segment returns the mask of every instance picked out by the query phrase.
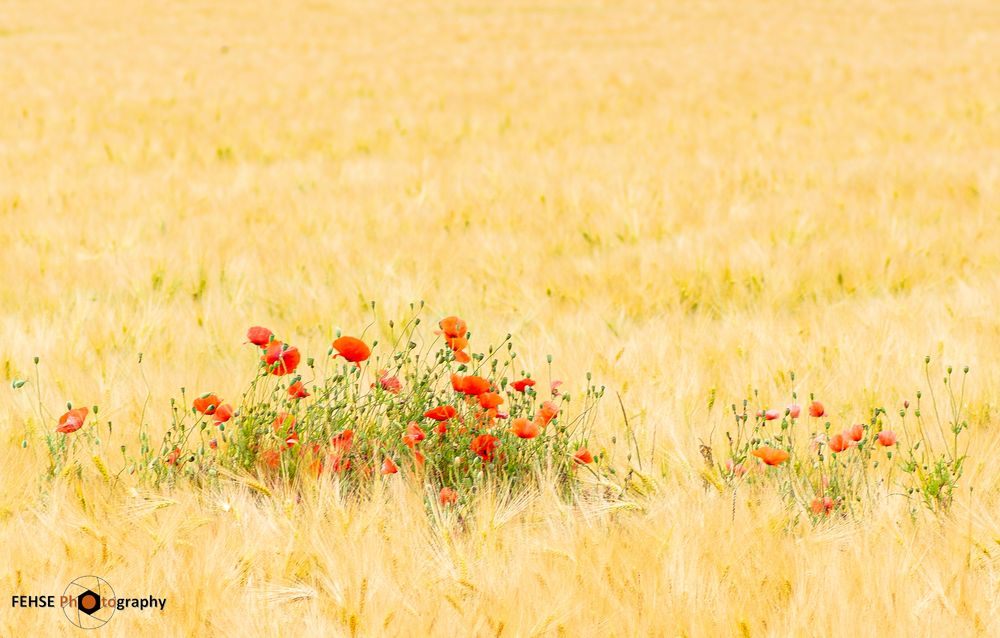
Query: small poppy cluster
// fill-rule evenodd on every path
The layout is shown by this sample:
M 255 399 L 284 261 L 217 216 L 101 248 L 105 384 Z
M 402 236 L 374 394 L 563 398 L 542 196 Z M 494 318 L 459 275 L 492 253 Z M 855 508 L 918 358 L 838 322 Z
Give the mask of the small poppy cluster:
M 220 475 L 213 468 L 255 473 L 270 480 L 331 476 L 345 486 L 377 476 L 409 475 L 433 485 L 440 506 L 453 506 L 478 489 L 479 482 L 500 479 L 515 482 L 536 480 L 539 467 L 555 466 L 568 485 L 579 474 L 575 470 L 589 465 L 594 472 L 602 471 L 600 459 L 587 449 L 585 435 L 593 423 L 593 408 L 604 390 L 589 386 L 582 411 L 571 421 L 561 422 L 570 396 L 559 391 L 560 381 L 549 382 L 549 398 L 543 399 L 534 391 L 539 382 L 525 371 L 511 379 L 496 371 L 511 370 L 516 354 L 506 348 L 507 364 L 498 366 L 503 351 L 491 349 L 485 354 L 472 353 L 466 321 L 451 315 L 437 322 L 443 344 L 435 357 L 424 357 L 414 350 L 416 320 L 404 323 L 405 335 L 394 334 L 390 342 L 412 345 L 384 355 L 374 352 L 377 342 L 340 334 L 332 342 L 329 355 L 348 364 L 321 378 L 304 378 L 299 369 L 304 359 L 297 348 L 280 339 L 268 328 L 253 325 L 246 333 L 246 342 L 257 349 L 258 370 L 240 402 L 229 403 L 213 391 L 194 396 L 185 411 L 177 411 L 159 449 L 142 441 L 142 458 L 131 458 L 130 472 L 151 472 L 154 482 Z M 57 431 L 67 436 L 83 428 L 89 412 L 86 408 L 71 409 L 59 419 Z M 313 359 L 307 360 L 308 369 L 316 371 Z

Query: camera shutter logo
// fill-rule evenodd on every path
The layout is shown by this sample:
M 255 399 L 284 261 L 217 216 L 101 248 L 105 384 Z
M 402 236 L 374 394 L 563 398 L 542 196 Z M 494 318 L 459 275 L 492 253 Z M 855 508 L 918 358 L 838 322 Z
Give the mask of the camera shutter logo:
M 94 629 L 102 626 L 110 620 L 115 611 L 114 605 L 105 605 L 103 601 L 114 601 L 116 597 L 112 588 L 106 580 L 96 576 L 82 576 L 72 581 L 67 587 L 64 593 L 64 600 L 70 599 L 70 603 L 63 605 L 63 611 L 69 621 L 76 626 L 85 629 Z

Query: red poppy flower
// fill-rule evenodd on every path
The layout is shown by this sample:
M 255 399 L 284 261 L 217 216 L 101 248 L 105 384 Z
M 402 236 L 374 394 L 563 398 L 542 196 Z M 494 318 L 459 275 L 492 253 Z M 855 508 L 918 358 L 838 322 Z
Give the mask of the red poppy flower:
M 299 443 L 299 437 L 298 433 L 293 430 L 286 437 L 284 443 L 286 449 L 290 449 Z
M 360 366 L 360 362 L 367 360 L 371 354 L 370 348 L 361 340 L 354 337 L 342 336 L 334 341 L 332 345 L 337 352 L 334 357 L 340 356 L 350 362 Z
M 457 410 L 453 406 L 447 405 L 443 405 L 431 409 L 424 413 L 424 417 L 437 421 L 445 421 L 452 418 L 457 414 Z
M 788 407 L 789 416 L 792 418 L 798 418 L 801 413 L 801 407 L 797 404 L 790 404 Z
M 834 502 L 832 498 L 827 496 L 822 498 L 818 497 L 814 498 L 811 504 L 811 509 L 814 514 L 819 515 L 828 515 L 834 506 Z
M 498 446 L 499 440 L 497 437 L 487 434 L 481 434 L 473 439 L 469 448 L 485 462 L 491 462 L 494 457 L 494 452 Z
M 166 463 L 169 465 L 174 466 L 178 464 L 178 461 L 182 451 L 178 448 L 174 448 L 170 453 L 167 458 Z
M 381 469 L 381 475 L 387 475 L 394 474 L 398 472 L 398 468 L 391 458 L 386 457 L 383 462 Z
M 459 351 L 463 350 L 468 347 L 469 343 L 465 337 L 446 337 L 445 340 L 447 345 L 454 351 Z
M 249 342 L 259 347 L 266 347 L 274 335 L 271 330 L 260 326 L 253 326 L 247 330 L 247 338 Z
M 209 440 L 209 445 L 210 449 L 216 450 L 218 448 L 218 444 L 217 440 L 213 438 Z
M 461 386 L 459 391 L 469 396 L 478 396 L 489 391 L 491 386 L 490 382 L 487 379 L 474 375 L 462 377 Z
M 855 442 L 859 441 L 863 438 L 864 434 L 864 429 L 861 424 L 857 424 L 848 429 L 848 435 L 851 440 Z
M 763 414 L 765 420 L 776 420 L 780 414 L 778 410 L 771 409 L 773 410 L 766 410 Z
M 540 425 L 525 418 L 517 418 L 512 421 L 511 426 L 511 431 L 520 438 L 525 439 L 531 439 L 537 437 L 541 431 Z
M 80 429 L 83 425 L 89 413 L 88 407 L 80 407 L 82 408 L 71 409 L 59 418 L 57 430 L 55 431 L 66 434 L 74 432 Z
M 574 459 L 576 463 L 583 464 L 588 464 L 592 463 L 594 459 L 592 455 L 586 447 L 579 449 L 574 455 Z
M 895 445 L 897 440 L 895 435 L 893 431 L 889 430 L 884 430 L 879 432 L 877 436 L 878 444 L 885 447 L 889 447 Z
M 542 405 L 536 415 L 535 419 L 541 427 L 545 427 L 558 415 L 559 409 L 554 403 L 547 401 L 542 404 Z
M 452 505 L 456 503 L 458 499 L 458 494 L 456 490 L 448 487 L 443 487 L 440 492 L 439 497 L 439 501 L 443 506 Z
M 424 432 L 416 422 L 410 422 L 407 427 L 403 437 L 404 443 L 412 448 L 415 445 L 426 438 L 426 434 Z
M 809 413 L 811 417 L 818 418 L 824 416 L 825 412 L 824 406 L 818 401 L 813 401 L 809 407 Z
M 468 354 L 463 351 L 457 351 L 454 353 L 455 359 L 458 363 L 467 363 L 471 362 L 471 358 Z
M 266 450 L 261 456 L 264 463 L 268 468 L 275 469 L 280 465 L 281 458 L 279 452 L 275 450 Z
M 402 390 L 402 385 L 397 376 L 389 376 L 387 371 L 383 370 L 379 372 L 379 384 L 382 389 L 393 394 L 397 394 Z
M 348 429 L 330 438 L 331 439 L 330 444 L 333 449 L 342 452 L 347 452 L 351 447 L 354 434 L 352 430 Z
M 272 341 L 266 348 L 261 359 L 266 363 L 271 374 L 278 376 L 289 374 L 295 371 L 300 362 L 301 356 L 297 348 L 292 346 L 288 346 L 279 341 Z
M 197 398 L 193 402 L 193 408 L 198 412 L 206 415 L 210 415 L 214 414 L 221 401 L 217 395 L 209 393 Z
M 438 323 L 442 331 L 438 334 L 443 334 L 447 337 L 463 337 L 467 332 L 467 325 L 465 321 L 456 316 L 450 316 L 443 319 Z
M 418 449 L 412 448 L 413 453 L 414 461 L 416 467 L 421 468 L 425 465 L 425 457 Z
M 759 458 L 766 464 L 770 466 L 775 466 L 787 461 L 790 455 L 786 451 L 766 446 L 753 450 L 752 455 L 753 455 Z
M 536 385 L 536 381 L 530 378 L 524 378 L 512 382 L 513 389 L 519 392 L 525 392 L 526 388 Z
M 333 454 L 329 456 L 331 471 L 339 473 L 348 471 L 351 466 L 351 459 L 345 459 L 343 454 Z
M 234 415 L 234 408 L 229 404 L 225 403 L 218 406 L 215 410 L 213 416 L 213 420 L 216 425 L 228 422 Z
M 479 395 L 478 399 L 481 407 L 488 410 L 494 409 L 504 402 L 504 399 L 499 394 L 492 392 L 486 392 Z
M 831 436 L 828 445 L 832 452 L 837 453 L 842 452 L 848 448 L 848 439 L 843 434 L 839 433 Z
M 308 397 L 311 394 L 306 390 L 302 381 L 298 381 L 289 386 L 288 391 L 289 396 L 294 399 L 299 399 Z
M 282 430 L 287 428 L 287 431 L 294 431 L 295 418 L 292 414 L 285 412 L 280 412 L 272 424 L 273 429 L 276 433 L 280 433 Z

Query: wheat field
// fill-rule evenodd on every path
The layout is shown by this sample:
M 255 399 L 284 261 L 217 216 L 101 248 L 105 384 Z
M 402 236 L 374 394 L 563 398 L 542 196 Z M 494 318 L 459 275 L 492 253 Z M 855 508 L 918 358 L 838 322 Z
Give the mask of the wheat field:
M 197 1 L 0 3 L 0 325 L 1 395 L 0 589 L 5 595 L 59 593 L 77 575 L 98 574 L 129 595 L 167 597 L 165 611 L 119 611 L 97 636 L 1000 636 L 1000 473 L 995 462 L 1000 373 L 1000 10 L 989 0 L 934 1 L 456 2 Z M 621 466 L 640 463 L 653 484 L 627 504 L 568 503 L 543 489 L 521 497 L 487 493 L 461 531 L 426 514 L 420 490 L 399 480 L 359 504 L 324 485 L 300 500 L 278 490 L 266 499 L 239 482 L 217 491 L 143 489 L 125 478 L 112 490 L 92 467 L 79 479 L 47 480 L 44 442 L 65 402 L 96 404 L 116 428 L 106 439 L 108 470 L 121 470 L 119 445 L 133 445 L 140 418 L 162 432 L 180 387 L 236 395 L 252 373 L 253 359 L 241 345 L 247 326 L 264 322 L 319 357 L 336 331 L 367 325 L 373 299 L 381 318 L 399 316 L 420 299 L 435 317 L 458 312 L 484 344 L 510 333 L 526 361 L 577 387 L 588 369 L 610 392 L 599 408 L 597 441 Z M 949 513 L 909 517 L 902 499 L 888 499 L 859 519 L 794 525 L 782 500 L 706 488 L 698 444 L 721 445 L 726 407 L 757 387 L 768 402 L 784 401 L 792 390 L 822 396 L 833 418 L 849 421 L 879 403 L 894 408 L 924 385 L 924 355 L 940 364 L 969 365 L 970 460 Z M 2 636 L 77 635 L 58 609 L 16 609 L 6 598 L 0 606 Z M 640 451 L 628 462 L 624 418 L 618 392 Z

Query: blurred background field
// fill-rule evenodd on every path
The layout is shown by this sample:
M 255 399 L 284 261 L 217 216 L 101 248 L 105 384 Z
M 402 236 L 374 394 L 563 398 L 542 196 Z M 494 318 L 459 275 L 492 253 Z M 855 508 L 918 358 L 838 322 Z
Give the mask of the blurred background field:
M 8 2 L 0 5 L 0 360 L 1 393 L 0 589 L 12 593 L 56 592 L 77 575 L 96 573 L 121 589 L 169 597 L 165 616 L 124 611 L 101 631 L 109 635 L 398 635 L 997 635 L 1000 631 L 1000 521 L 997 517 L 996 405 L 1000 379 L 1000 11 L 993 2 L 878 2 Z M 71 483 L 42 484 L 45 450 L 36 438 L 56 425 L 36 416 L 34 394 L 56 416 L 64 403 L 97 404 L 117 428 L 111 447 L 132 442 L 145 399 L 151 428 L 163 428 L 178 387 L 235 396 L 252 372 L 253 357 L 241 344 L 247 325 L 265 324 L 310 354 L 323 357 L 336 328 L 355 333 L 368 322 L 370 299 L 387 320 L 422 298 L 434 317 L 457 313 L 469 321 L 476 349 L 513 332 L 518 351 L 536 371 L 554 354 L 553 374 L 572 391 L 587 370 L 622 397 L 658 486 L 639 511 L 574 510 L 543 495 L 521 504 L 488 499 L 472 533 L 457 536 L 435 528 L 412 493 L 396 488 L 362 509 L 324 493 L 307 502 L 255 502 L 248 493 L 132 495 L 99 489 L 82 505 Z M 910 521 L 893 502 L 864 521 L 782 531 L 787 515 L 777 500 L 752 506 L 702 489 L 698 440 L 720 444 L 721 412 L 706 410 L 712 390 L 724 406 L 758 386 L 766 403 L 784 404 L 791 390 L 817 393 L 837 422 L 863 419 L 874 404 L 895 408 L 923 384 L 923 358 L 970 367 L 972 461 L 951 517 Z M 77 630 L 55 615 L 4 608 L 4 635 L 44 635 Z M 603 445 L 625 432 L 614 396 L 600 407 Z M 33 356 L 41 357 L 41 385 L 34 384 Z M 148 390 L 135 365 L 141 351 Z M 13 378 L 32 380 L 15 393 Z

